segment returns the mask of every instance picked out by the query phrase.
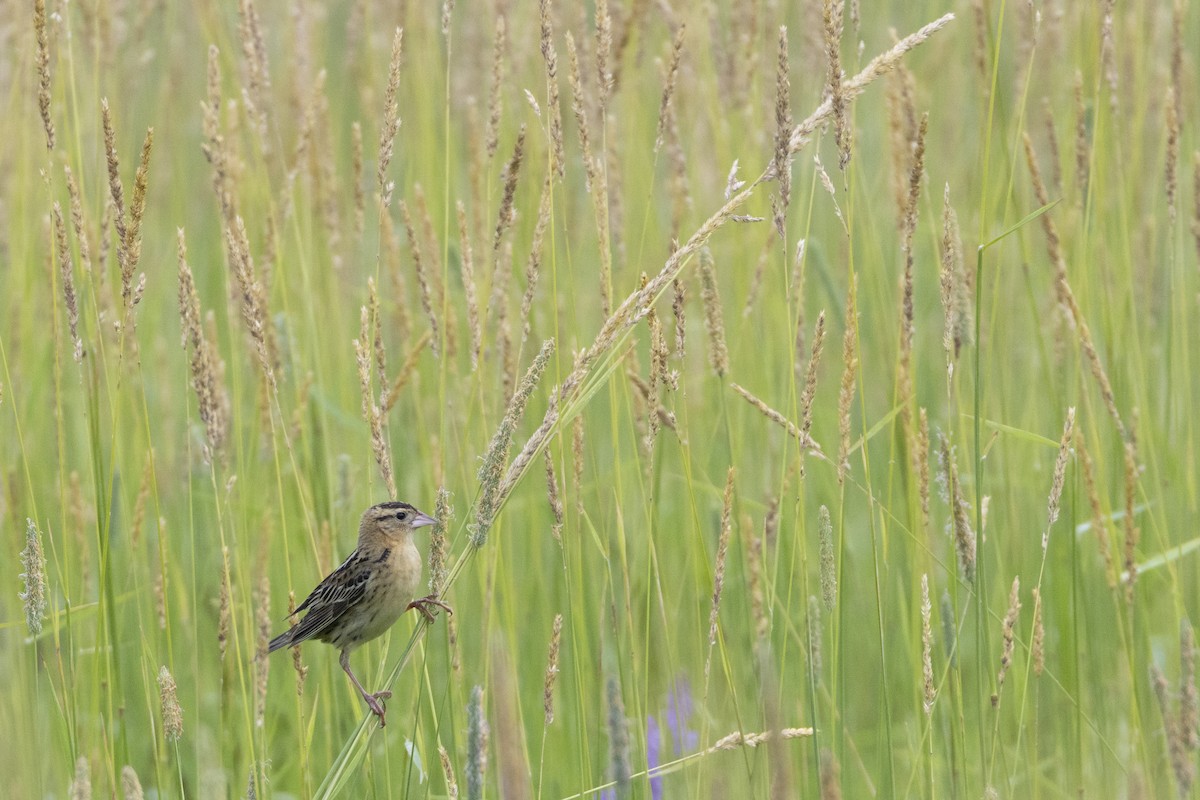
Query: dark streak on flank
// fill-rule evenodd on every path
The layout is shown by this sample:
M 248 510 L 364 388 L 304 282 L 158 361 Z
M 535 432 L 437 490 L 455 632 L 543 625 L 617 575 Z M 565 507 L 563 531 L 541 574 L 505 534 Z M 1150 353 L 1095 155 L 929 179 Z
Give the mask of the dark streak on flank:
M 390 548 L 385 548 L 381 555 L 377 560 L 377 563 L 382 563 L 386 562 L 389 557 L 390 553 Z

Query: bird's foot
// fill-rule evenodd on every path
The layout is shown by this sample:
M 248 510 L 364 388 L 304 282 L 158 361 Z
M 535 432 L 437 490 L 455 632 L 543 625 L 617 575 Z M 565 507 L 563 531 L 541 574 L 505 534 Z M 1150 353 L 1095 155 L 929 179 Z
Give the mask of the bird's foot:
M 389 691 L 377 692 L 379 693 L 363 695 L 370 709 L 379 719 L 380 728 L 386 726 L 384 705 L 380 701 L 391 697 L 392 693 Z
M 435 595 L 431 595 L 417 599 L 409 603 L 408 608 L 417 610 L 430 625 L 435 621 L 435 612 L 429 607 L 432 606 L 445 610 L 448 614 L 453 615 L 453 610 L 449 605 L 442 601 Z

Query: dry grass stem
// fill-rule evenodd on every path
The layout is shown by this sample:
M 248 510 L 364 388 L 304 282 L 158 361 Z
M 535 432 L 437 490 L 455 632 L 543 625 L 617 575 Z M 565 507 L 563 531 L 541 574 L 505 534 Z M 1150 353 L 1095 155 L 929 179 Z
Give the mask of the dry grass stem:
M 994 709 L 999 706 L 1000 696 L 1008 671 L 1011 665 L 1015 649 L 1015 629 L 1021 604 L 1019 597 L 1019 577 L 1015 577 L 1011 588 L 1008 609 L 1003 622 L 1002 637 L 1002 651 L 1000 668 L 998 673 L 996 693 L 992 695 L 991 702 Z
M 391 190 L 387 175 L 393 153 L 395 138 L 400 125 L 397 98 L 401 59 L 403 48 L 403 29 L 397 27 L 394 33 L 390 61 L 387 87 L 385 92 L 383 118 L 380 128 L 379 155 L 377 171 L 377 179 L 381 200 L 381 216 L 390 204 Z
M 27 518 L 26 535 L 26 544 L 20 555 L 23 572 L 18 576 L 24 583 L 24 591 L 19 593 L 25 613 L 27 629 L 33 638 L 41 634 L 47 600 L 46 561 L 42 544 L 42 536 L 40 531 L 31 519 Z
M 261 544 L 256 566 L 257 577 L 253 593 L 253 600 L 255 608 L 256 640 L 254 663 L 255 687 L 254 726 L 259 729 L 263 728 L 265 721 L 269 670 L 268 655 L 268 645 L 271 635 L 271 628 L 269 574 L 267 564 L 269 541 L 268 537 L 264 536 L 260 540 Z M 265 525 L 263 530 L 270 530 Z
M 534 454 L 527 446 L 504 472 L 504 467 L 516 428 L 524 413 L 525 406 L 544 372 L 555 349 L 554 339 L 545 341 L 510 400 L 506 412 L 487 449 L 478 472 L 480 484 L 480 496 L 476 506 L 475 520 L 471 527 L 471 543 L 477 548 L 484 544 L 495 516 Z
M 220 660 L 224 662 L 228 646 L 231 620 L 230 603 L 229 550 L 227 546 L 222 548 L 222 563 L 218 603 L 218 622 L 217 641 Z
M 843 340 L 843 371 L 840 384 L 838 409 L 839 429 L 839 447 L 837 465 L 839 484 L 844 484 L 845 475 L 849 467 L 849 461 L 851 426 L 851 410 L 854 400 L 858 360 L 856 276 L 851 274 L 847 294 L 845 320 L 846 324 Z
M 824 168 L 819 156 L 814 154 L 814 165 L 823 188 L 828 195 L 833 205 L 835 213 L 845 233 L 849 238 L 849 230 L 846 219 L 837 200 L 837 191 L 830 177 Z
M 365 208 L 366 196 L 364 184 L 364 166 L 363 159 L 364 149 L 361 123 L 356 120 L 352 123 L 351 131 L 352 187 L 354 202 L 354 228 L 356 236 L 362 237 L 365 227 Z
M 1045 668 L 1045 633 L 1043 615 L 1043 603 L 1039 587 L 1032 590 L 1032 595 L 1034 602 L 1034 613 L 1031 650 L 1031 655 L 1033 663 L 1033 668 L 1035 675 L 1040 677 L 1043 673 Z
M 136 772 L 133 767 L 129 765 L 125 765 L 121 771 L 121 780 L 122 792 L 124 800 L 144 800 L 144 792 Z
M 269 388 L 273 390 L 275 386 L 276 353 L 273 334 L 269 324 L 265 289 L 256 276 L 248 238 L 242 217 L 237 217 L 233 225 L 225 230 L 226 240 L 232 268 L 237 284 L 241 315 L 250 337 L 256 358 Z
M 154 454 L 152 449 L 146 459 L 137 496 L 134 503 L 133 512 L 130 528 L 130 543 L 135 550 L 140 547 L 142 534 L 145 522 L 146 509 L 154 477 L 153 467 L 154 463 Z
M 946 14 L 897 42 L 888 50 L 874 57 L 858 74 L 842 83 L 842 92 L 846 101 L 858 96 L 872 83 L 894 70 L 904 55 L 922 44 L 956 18 L 954 14 Z M 826 100 L 803 121 L 794 128 L 788 149 L 793 153 L 805 146 L 820 125 L 834 114 L 832 98 Z
M 1056 290 L 1059 303 L 1068 311 L 1093 376 L 1100 390 L 1102 398 L 1122 438 L 1127 438 L 1126 427 L 1116 406 L 1114 391 L 1095 345 L 1086 320 L 1083 315 L 1069 283 L 1066 263 L 1057 229 L 1050 214 L 1042 214 L 1040 218 L 1047 240 L 1047 247 L 1051 262 L 1055 269 Z M 1030 138 L 1026 133 L 1024 143 L 1026 157 L 1036 198 L 1039 206 L 1047 206 L 1050 201 L 1044 185 Z
M 200 148 L 212 168 L 212 183 L 221 211 L 222 219 L 226 225 L 232 224 L 236 215 L 233 192 L 232 157 L 227 150 L 225 139 L 221 132 L 220 114 L 222 109 L 221 78 L 219 52 L 215 45 L 210 45 L 208 52 L 207 85 L 207 100 L 202 102 L 202 127 L 204 138 Z
M 702 285 L 702 298 L 705 311 L 705 326 L 709 339 L 709 363 L 719 377 L 724 377 L 729 367 L 729 357 L 726 344 L 722 309 L 714 262 L 710 251 L 705 248 L 700 251 L 700 273 Z
M 73 264 L 67 239 L 66 228 L 59 202 L 55 201 L 52 208 L 52 215 L 59 271 L 73 349 L 73 358 L 77 364 L 81 364 L 84 353 L 82 341 L 79 334 L 79 313 L 77 297 L 75 288 Z
M 544 240 L 551 218 L 552 188 L 553 171 L 547 175 L 542 188 L 538 214 L 536 222 L 529 256 L 526 267 L 526 286 L 522 299 L 520 318 L 522 331 L 521 343 L 522 347 L 532 331 L 530 318 L 535 294 L 541 270 L 544 246 Z
M 741 747 L 748 747 L 753 748 L 777 738 L 786 740 L 811 737 L 814 732 L 812 727 L 795 727 L 791 728 L 784 728 L 777 732 L 769 731 L 754 733 L 735 732 L 718 739 L 706 752 L 710 753 L 732 750 Z
M 922 531 L 927 531 L 930 523 L 930 479 L 929 462 L 930 442 L 927 409 L 920 406 L 914 451 L 915 471 L 918 478 L 918 490 L 920 502 Z
M 149 163 L 154 137 L 154 128 L 147 129 L 140 156 L 129 207 L 129 218 L 124 245 L 126 256 L 126 269 L 128 276 L 123 272 L 123 289 L 126 281 L 130 280 L 140 260 L 142 242 L 141 229 L 146 203 Z
M 1042 96 L 1042 108 L 1044 120 L 1047 145 L 1051 161 L 1051 185 L 1056 195 L 1061 197 L 1063 190 L 1063 174 L 1059 143 L 1054 121 L 1052 106 L 1048 97 Z
M 1117 571 L 1115 565 L 1108 531 L 1107 516 L 1104 511 L 1098 489 L 1092 460 L 1087 448 L 1083 431 L 1077 428 L 1075 434 L 1075 444 L 1082 470 L 1091 513 L 1091 528 L 1097 539 L 1097 544 L 1105 565 L 1105 575 L 1110 588 L 1115 588 L 1117 580 Z
M 921 580 L 921 597 L 922 641 L 923 703 L 923 708 L 927 716 L 931 715 L 935 704 L 936 696 L 932 664 L 932 635 L 931 612 L 932 608 L 929 589 L 928 574 L 923 574 Z
M 504 171 L 504 191 L 499 210 L 492 244 L 493 262 L 493 282 L 495 282 L 495 273 L 499 269 L 501 245 L 504 235 L 515 219 L 514 200 L 524 153 L 525 127 L 522 123 L 514 148 L 513 153 Z
M 832 521 L 830 511 L 826 505 L 820 505 L 818 516 L 818 527 L 820 570 L 820 580 L 823 601 L 826 609 L 831 611 L 836 607 L 838 586 Z
M 381 383 L 386 383 L 387 367 L 386 349 L 383 339 L 383 330 L 382 313 L 375 284 L 374 278 L 369 276 L 367 281 L 368 285 L 368 312 L 371 328 L 371 337 L 375 368 Z
M 68 795 L 70 800 L 92 800 L 92 791 L 90 767 L 87 756 L 80 755 L 76 760 L 74 776 L 70 784 Z
M 56 135 L 51 110 L 51 86 L 50 59 L 45 0 L 34 0 L 34 25 L 36 41 L 36 51 L 35 60 L 38 77 L 38 104 L 46 139 L 47 151 L 52 153 L 56 147 Z
M 493 157 L 498 146 L 499 126 L 502 110 L 502 91 L 504 83 L 503 63 L 506 46 L 506 20 L 503 13 L 497 13 L 493 39 L 493 52 L 489 106 L 489 113 L 485 138 L 487 155 L 489 159 Z
M 406 355 L 405 359 L 390 386 L 383 400 L 382 413 L 385 416 L 390 412 L 398 400 L 402 391 L 415 374 L 420 355 L 432 340 L 432 334 L 428 331 L 424 331 Z
M 957 630 L 956 626 L 957 620 L 953 603 L 947 589 L 940 597 L 939 612 L 942 623 L 942 629 L 944 642 L 943 649 L 952 668 L 957 666 Z
M 372 453 L 384 482 L 389 497 L 396 497 L 396 489 L 392 467 L 390 449 L 386 432 L 386 422 L 380 406 L 376 404 L 372 384 L 372 350 L 370 342 L 370 316 L 367 306 L 362 306 L 360 310 L 360 336 L 353 342 L 360 381 L 362 414 L 369 427 Z
M 431 345 L 434 358 L 440 358 L 440 339 L 438 318 L 436 313 L 434 291 L 430 275 L 436 272 L 425 264 L 421 242 L 413 223 L 407 202 L 401 199 L 399 205 L 403 222 L 406 230 L 420 292 L 420 301 L 430 325 Z
M 963 261 L 963 251 L 956 212 L 950 202 L 949 183 L 944 190 L 943 221 L 943 233 L 941 243 L 941 264 L 940 279 L 941 299 L 944 313 L 943 344 L 947 367 L 947 387 L 949 392 L 955 365 L 963 345 L 972 342 L 972 326 L 971 290 Z
M 577 516 L 582 517 L 585 510 L 583 499 L 583 489 L 582 485 L 585 433 L 583 415 L 578 415 L 572 423 L 572 476 L 575 499 L 576 512 Z
M 80 257 L 80 272 L 86 282 L 91 276 L 92 271 L 91 254 L 91 248 L 83 215 L 83 208 L 81 195 L 77 180 L 69 167 L 64 166 L 64 172 L 70 199 L 70 210 L 73 231 L 75 235 Z
M 664 126 L 664 140 L 666 147 L 666 157 L 668 168 L 668 192 L 671 206 L 669 240 L 673 243 L 680 234 L 684 220 L 692 207 L 692 199 L 689 187 L 687 155 L 684 146 L 680 129 L 678 108 L 680 104 L 678 101 L 665 109 Z M 619 232 L 620 224 L 619 216 L 616 211 L 620 190 L 615 178 L 617 174 L 614 170 L 614 192 L 610 199 L 614 224 L 614 233 Z M 616 163 L 616 154 L 610 154 L 609 158 L 612 163 Z
M 1076 70 L 1073 91 L 1075 118 L 1075 177 L 1077 196 L 1077 202 L 1081 207 L 1086 203 L 1090 176 L 1090 162 L 1091 158 L 1089 128 L 1086 108 L 1084 98 L 1084 89 L 1082 72 Z
M 182 347 L 190 353 L 190 381 L 197 398 L 199 415 L 205 431 L 205 459 L 210 461 L 223 456 L 229 425 L 228 397 L 220 381 L 216 351 L 202 329 L 200 301 L 187 260 L 186 245 L 183 229 L 178 229 L 179 303 L 182 326 Z
M 553 517 L 552 534 L 556 541 L 561 542 L 562 532 L 564 525 L 564 505 L 562 501 L 557 478 L 555 473 L 553 456 L 548 448 L 543 453 L 546 469 L 546 475 L 548 499 Z
M 269 152 L 270 148 L 267 133 L 267 114 L 269 105 L 270 81 L 265 41 L 262 35 L 260 19 L 258 13 L 251 0 L 239 0 L 239 29 L 247 70 L 247 84 L 243 92 L 243 99 L 247 106 L 247 112 L 255 123 L 254 128 L 264 153 Z
M 907 193 L 907 177 L 913 144 L 917 131 L 917 117 L 915 107 L 915 78 L 905 65 L 899 64 L 889 78 L 886 96 L 890 151 L 892 167 L 892 188 L 895 198 L 898 228 L 901 228 Z M 894 29 L 889 29 L 889 34 L 894 41 L 899 41 Z
M 126 262 L 125 244 L 128 240 L 123 186 L 120 178 L 119 159 L 116 148 L 115 132 L 107 98 L 101 98 L 102 123 L 110 194 L 114 211 L 113 221 L 117 235 L 118 246 L 117 251 L 118 264 L 122 275 L 122 287 L 123 307 L 128 308 L 131 289 L 129 285 L 133 269 L 127 269 Z
M 661 149 L 664 139 L 664 135 L 671 104 L 675 89 L 686 29 L 686 25 L 680 25 L 675 33 L 668 62 L 660 104 L 654 149 L 656 153 Z
M 724 493 L 722 514 L 714 572 L 714 585 L 710 613 L 708 638 L 709 650 L 705 665 L 706 684 L 711 666 L 712 651 L 717 641 L 718 624 L 720 604 L 724 581 L 729 538 L 731 534 L 734 478 L 734 469 L 731 465 L 728 470 Z
M 563 618 L 561 613 L 555 615 L 549 647 L 543 690 L 544 725 L 548 726 L 554 722 L 554 688 L 559 670 L 559 655 Z
M 600 116 L 603 122 L 607 114 L 608 102 L 613 84 L 613 78 L 610 70 L 609 61 L 612 49 L 612 20 L 609 13 L 608 0 L 596 0 L 595 21 L 595 52 L 598 92 L 598 104 Z
M 291 648 L 293 668 L 296 678 L 296 693 L 298 697 L 303 697 L 303 692 L 308 672 L 308 667 L 303 664 L 302 657 L 301 647 L 297 645 Z M 297 605 L 295 592 L 289 589 L 288 612 L 289 617 L 294 616 Z
M 472 690 L 468 707 L 467 752 L 466 777 L 468 800 L 482 800 L 487 761 L 488 741 L 491 735 L 485 713 L 482 686 L 476 685 Z
M 1172 700 L 1166 677 L 1156 663 L 1151 663 L 1150 670 L 1151 684 L 1159 706 L 1169 758 L 1175 777 L 1179 798 L 1189 798 L 1192 784 L 1195 779 L 1196 768 L 1186 746 L 1186 735 L 1182 729 L 1182 715 L 1178 719 L 1172 711 Z
M 976 556 L 976 533 L 970 526 L 970 507 L 964 496 L 958 474 L 955 452 L 946 437 L 942 435 L 940 444 L 941 472 L 946 500 L 950 509 L 950 520 L 946 523 L 953 537 L 960 567 L 964 578 L 970 582 L 974 583 Z
M 178 742 L 182 735 L 183 729 L 183 712 L 178 700 L 176 683 L 170 672 L 166 666 L 162 666 L 158 675 L 158 683 L 160 691 L 160 696 L 163 730 L 166 740 L 170 742 Z
M 460 264 L 467 310 L 467 317 L 470 340 L 470 353 L 472 370 L 477 369 L 482 347 L 482 330 L 481 326 L 473 256 L 466 213 L 463 203 L 459 200 L 456 206 L 460 243 Z
M 823 9 L 823 26 L 828 76 L 828 92 L 835 129 L 835 139 L 839 157 L 839 167 L 844 171 L 851 157 L 851 132 L 847 112 L 847 98 L 844 86 L 840 57 L 841 38 L 843 30 L 843 6 L 841 0 L 824 0 Z
M 1177 218 L 1178 170 L 1180 142 L 1180 129 L 1179 104 L 1176 98 L 1176 87 L 1168 85 L 1164 104 L 1166 133 L 1165 176 L 1165 189 L 1169 221 L 1173 226 Z
M 439 743 L 438 749 L 439 757 L 447 787 L 447 795 L 449 800 L 457 800 L 459 792 L 454 770 L 449 754 L 444 747 Z
M 763 538 L 755 536 L 753 524 L 748 516 L 744 516 L 742 522 L 745 539 L 748 589 L 751 603 L 751 616 L 754 622 L 755 644 L 760 648 L 769 644 L 770 634 L 770 620 L 764 584 L 764 557 L 765 523 Z
M 672 280 L 673 295 L 672 310 L 675 322 L 675 354 L 677 358 L 684 359 L 686 351 L 686 313 L 685 309 L 686 299 L 686 290 L 683 282 L 677 277 Z M 1198 234 L 1198 242 L 1200 242 L 1200 234 Z M 1200 175 L 1200 167 L 1197 174 Z M 1196 226 L 1200 229 L 1200 223 Z
M 1101 25 L 1101 47 L 1100 54 L 1101 66 L 1109 91 L 1110 110 L 1114 119 L 1119 118 L 1119 69 L 1117 63 L 1114 30 L 1114 9 L 1116 0 L 1103 0 L 1103 15 Z
M 779 33 L 776 78 L 775 120 L 776 128 L 774 150 L 770 169 L 778 183 L 778 197 L 772 199 L 773 220 L 780 239 L 786 242 L 785 227 L 786 217 L 791 198 L 791 159 L 789 149 L 790 136 L 793 123 L 790 105 L 790 88 L 787 26 L 780 26 Z
M 441 596 L 448 574 L 447 562 L 449 547 L 448 533 L 453 516 L 453 510 L 450 504 L 450 491 L 444 486 L 440 486 L 436 496 L 434 517 L 436 521 L 431 533 L 429 564 L 429 589 L 432 596 Z
M 1124 444 L 1124 560 L 1126 599 L 1132 605 L 1137 574 L 1136 552 L 1140 531 L 1136 523 L 1136 496 L 1139 468 L 1138 464 L 1136 427 L 1130 429 L 1129 435 Z
M 539 0 L 540 50 L 545 66 L 547 89 L 546 101 L 549 120 L 549 136 L 551 147 L 551 156 L 550 173 L 560 179 L 564 176 L 565 160 L 562 117 L 559 96 L 559 90 L 557 70 L 557 53 L 553 43 L 553 29 L 549 7 L 551 0 Z
M 597 177 L 597 168 L 591 146 L 590 127 L 587 106 L 583 86 L 583 79 L 576 44 L 572 35 L 568 30 L 566 37 L 568 53 L 569 81 L 572 92 L 572 110 L 577 125 L 579 141 L 585 169 L 585 188 L 591 193 Z M 662 119 L 660 114 L 660 129 L 662 124 Z
M 904 262 L 902 285 L 899 379 L 900 402 L 904 405 L 906 420 L 913 395 L 912 374 L 912 354 L 915 335 L 914 306 L 914 263 L 913 240 L 917 226 L 920 189 L 924 171 L 925 140 L 928 127 L 928 112 L 921 116 L 916 139 L 913 144 L 913 155 L 902 227 Z
M 1070 447 L 1074 428 L 1075 412 L 1074 407 L 1069 407 L 1060 442 L 1054 469 L 1051 489 L 1048 501 L 1047 524 L 1042 537 L 1043 556 L 1048 548 L 1050 529 L 1059 516 L 1061 495 L 1064 487 L 1066 465 L 1070 454 Z
M 781 413 L 772 408 L 759 398 L 736 383 L 732 383 L 731 387 L 770 420 L 786 430 L 789 434 L 799 442 L 802 449 L 811 451 L 818 454 L 822 453 L 820 445 L 798 426 Z
M 629 797 L 632 772 L 629 731 L 619 682 L 616 677 L 610 676 L 606 683 L 606 694 L 608 711 L 607 715 L 609 742 L 609 761 L 610 775 L 616 786 L 617 797 Z

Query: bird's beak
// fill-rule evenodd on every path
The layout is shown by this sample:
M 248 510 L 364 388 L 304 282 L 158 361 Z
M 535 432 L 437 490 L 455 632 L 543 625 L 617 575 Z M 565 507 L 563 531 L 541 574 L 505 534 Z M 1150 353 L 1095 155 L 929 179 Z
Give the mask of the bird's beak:
M 414 529 L 422 527 L 435 525 L 437 520 L 423 513 L 418 513 L 411 524 Z

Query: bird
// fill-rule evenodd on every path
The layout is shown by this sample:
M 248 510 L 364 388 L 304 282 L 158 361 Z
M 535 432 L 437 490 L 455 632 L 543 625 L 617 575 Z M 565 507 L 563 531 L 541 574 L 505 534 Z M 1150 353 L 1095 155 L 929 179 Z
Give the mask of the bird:
M 341 565 L 322 580 L 303 602 L 286 619 L 292 619 L 303 611 L 307 613 L 287 630 L 269 641 L 268 653 L 312 639 L 328 643 L 341 650 L 339 663 L 383 728 L 386 723 L 383 701 L 391 697 L 391 691 L 368 692 L 351 669 L 349 658 L 355 648 L 383 634 L 409 609 L 417 610 L 430 625 L 434 622 L 436 607 L 452 614 L 452 608 L 434 595 L 413 599 L 421 582 L 422 559 L 413 540 L 416 529 L 436 524 L 436 520 L 406 502 L 390 501 L 371 506 L 361 516 L 356 548 Z

